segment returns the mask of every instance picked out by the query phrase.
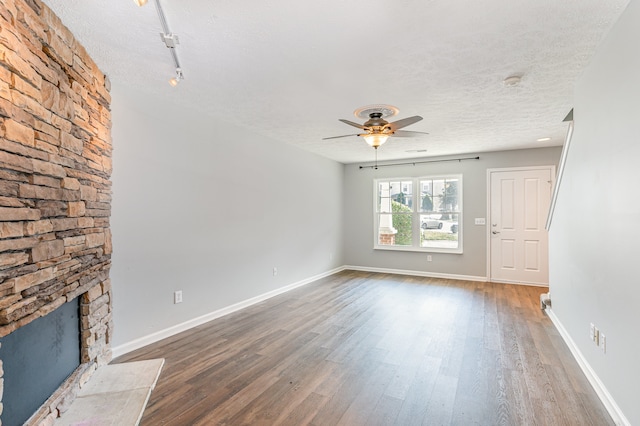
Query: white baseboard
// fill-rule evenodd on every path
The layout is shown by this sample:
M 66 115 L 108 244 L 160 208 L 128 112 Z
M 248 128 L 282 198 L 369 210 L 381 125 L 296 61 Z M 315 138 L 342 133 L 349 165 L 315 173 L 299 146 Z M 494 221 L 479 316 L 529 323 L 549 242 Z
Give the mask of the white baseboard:
M 487 282 L 487 277 L 462 275 L 420 271 L 405 270 L 384 268 L 367 267 L 347 265 L 342 268 L 345 270 L 351 270 L 367 272 L 372 272 L 393 274 L 415 276 L 448 279 L 459 280 L 474 281 Z
M 547 308 L 545 311 L 567 345 L 583 372 L 614 421 L 616 425 L 625 426 L 631 426 L 631 424 L 625 416 L 622 411 L 595 372 L 588 363 L 575 343 L 567 331 L 554 313 L 551 308 Z
M 258 303 L 320 279 L 342 271 L 346 268 L 343 266 L 302 280 L 277 289 L 217 310 L 170 327 L 153 333 L 123 344 L 112 348 L 112 353 L 114 358 L 156 342 L 205 323 Z
M 489 281 L 495 283 L 500 283 L 518 285 L 532 286 L 539 287 L 544 287 L 548 288 L 550 284 L 546 283 L 529 282 L 525 281 L 517 281 L 519 282 L 514 281 L 495 279 L 491 279 L 487 281 Z

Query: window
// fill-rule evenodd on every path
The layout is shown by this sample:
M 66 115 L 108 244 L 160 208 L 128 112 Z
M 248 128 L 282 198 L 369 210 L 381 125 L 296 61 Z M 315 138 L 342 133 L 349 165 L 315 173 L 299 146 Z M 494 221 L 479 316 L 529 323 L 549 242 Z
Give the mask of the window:
M 462 175 L 449 176 L 388 179 L 375 181 L 376 204 L 375 211 L 375 248 L 439 252 L 462 253 L 461 239 L 462 209 Z

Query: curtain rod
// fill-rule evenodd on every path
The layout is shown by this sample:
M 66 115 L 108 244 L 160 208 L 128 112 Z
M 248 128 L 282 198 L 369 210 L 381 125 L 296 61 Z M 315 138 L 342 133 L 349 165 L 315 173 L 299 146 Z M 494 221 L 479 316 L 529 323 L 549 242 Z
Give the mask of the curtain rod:
M 464 160 L 478 160 L 481 158 L 478 156 L 474 157 L 470 157 L 451 159 L 430 160 L 424 161 L 420 161 L 400 163 L 387 164 L 367 166 L 359 166 L 359 169 L 363 169 L 368 168 L 377 169 L 381 167 L 397 166 L 404 165 L 412 165 L 428 163 L 443 162 L 447 162 L 456 161 L 460 162 Z

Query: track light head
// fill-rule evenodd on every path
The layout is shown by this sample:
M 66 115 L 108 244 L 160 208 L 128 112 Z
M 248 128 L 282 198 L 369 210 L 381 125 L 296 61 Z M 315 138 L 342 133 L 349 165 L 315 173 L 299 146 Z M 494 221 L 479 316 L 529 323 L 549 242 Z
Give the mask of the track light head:
M 169 81 L 169 83 L 172 87 L 176 87 L 180 82 L 180 81 L 184 79 L 184 76 L 181 69 L 180 68 L 176 68 L 176 76 L 172 77 Z

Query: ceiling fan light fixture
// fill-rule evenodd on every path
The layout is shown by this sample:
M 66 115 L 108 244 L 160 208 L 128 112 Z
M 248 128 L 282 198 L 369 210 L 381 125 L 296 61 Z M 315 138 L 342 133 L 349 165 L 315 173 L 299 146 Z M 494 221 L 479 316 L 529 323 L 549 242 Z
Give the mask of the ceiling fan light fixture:
M 389 137 L 389 135 L 388 134 L 376 133 L 372 133 L 370 134 L 366 134 L 362 135 L 368 145 L 376 149 L 380 146 L 386 142 Z
M 322 139 L 333 139 L 354 136 L 358 136 L 363 137 L 368 145 L 376 149 L 385 143 L 390 136 L 407 137 L 424 134 L 424 132 L 413 132 L 400 130 L 423 119 L 419 116 L 414 116 L 392 122 L 387 121 L 382 117 L 386 113 L 391 114 L 397 112 L 397 108 L 389 106 L 383 112 L 380 104 L 375 106 L 364 107 L 368 114 L 369 119 L 363 124 L 358 123 L 343 119 L 338 119 L 343 123 L 365 131 L 356 135 L 347 135 L 324 138 Z M 357 116 L 360 110 L 356 110 Z

